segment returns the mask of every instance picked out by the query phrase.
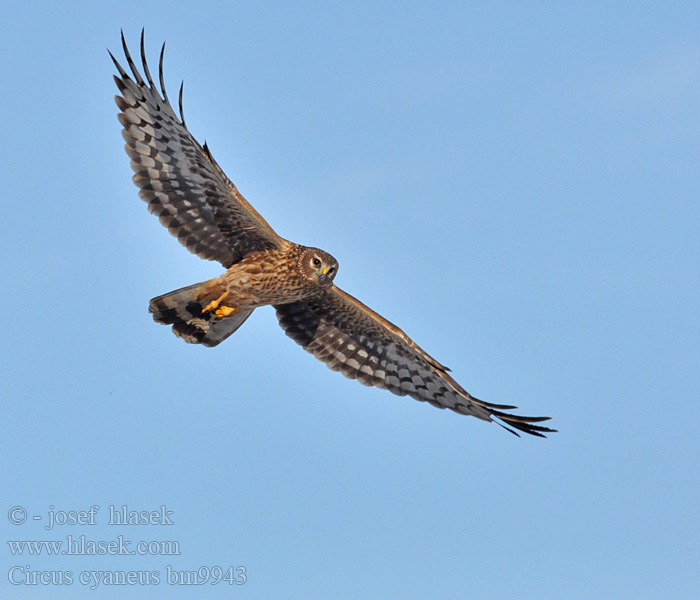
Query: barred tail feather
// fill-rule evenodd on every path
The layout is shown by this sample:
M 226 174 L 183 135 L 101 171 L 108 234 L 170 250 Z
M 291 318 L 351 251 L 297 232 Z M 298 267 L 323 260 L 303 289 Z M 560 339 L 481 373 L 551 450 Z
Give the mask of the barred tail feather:
M 236 331 L 252 313 L 254 309 L 236 311 L 229 316 L 223 317 L 217 316 L 214 311 L 202 312 L 210 299 L 206 297 L 198 299 L 198 295 L 204 283 L 197 283 L 154 298 L 150 301 L 149 310 L 155 321 L 162 324 L 171 325 L 174 333 L 188 343 L 201 344 L 208 347 L 213 347 L 219 344 Z

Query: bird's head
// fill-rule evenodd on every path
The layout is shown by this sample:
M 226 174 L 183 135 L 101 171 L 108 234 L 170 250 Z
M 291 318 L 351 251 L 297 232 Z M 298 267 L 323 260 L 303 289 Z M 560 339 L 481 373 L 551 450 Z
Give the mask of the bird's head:
M 299 263 L 300 270 L 304 277 L 322 287 L 330 287 L 338 269 L 338 263 L 336 259 L 325 251 L 315 248 L 307 248 L 301 255 Z

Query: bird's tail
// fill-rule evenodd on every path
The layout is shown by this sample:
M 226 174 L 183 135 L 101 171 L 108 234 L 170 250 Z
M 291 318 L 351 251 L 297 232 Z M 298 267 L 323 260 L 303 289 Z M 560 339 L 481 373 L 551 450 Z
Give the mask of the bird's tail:
M 150 301 L 149 310 L 155 321 L 162 324 L 171 325 L 174 333 L 188 343 L 202 344 L 208 347 L 215 347 L 237 330 L 255 309 L 239 309 L 226 303 L 226 289 L 211 285 L 211 281 L 191 285 L 154 298 Z

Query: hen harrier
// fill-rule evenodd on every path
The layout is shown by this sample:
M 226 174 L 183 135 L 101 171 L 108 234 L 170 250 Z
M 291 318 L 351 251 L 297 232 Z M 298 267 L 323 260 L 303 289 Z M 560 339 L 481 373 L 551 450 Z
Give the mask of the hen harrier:
M 143 77 L 132 59 L 122 33 L 122 44 L 130 75 L 110 53 L 119 75 L 114 77 L 121 96 L 115 96 L 118 115 L 139 194 L 159 220 L 186 248 L 201 258 L 220 262 L 227 270 L 219 277 L 183 288 L 150 300 L 150 310 L 156 322 L 172 326 L 173 332 L 187 342 L 215 347 L 238 329 L 258 306 L 272 305 L 286 334 L 332 369 L 367 386 L 374 386 L 487 421 L 500 420 L 511 433 L 514 429 L 540 437 L 553 430 L 538 424 L 549 417 L 524 417 L 502 412 L 516 407 L 488 403 L 471 396 L 447 373 L 448 369 L 424 351 L 400 329 L 333 284 L 338 268 L 337 260 L 323 250 L 296 244 L 281 238 L 239 192 L 214 159 L 206 144 L 201 147 L 186 127 L 182 109 L 182 86 L 179 97 L 179 118 L 173 110 L 165 90 L 163 72 L 164 43 L 159 60 L 160 92 L 155 86 L 145 59 L 143 31 L 140 46 Z

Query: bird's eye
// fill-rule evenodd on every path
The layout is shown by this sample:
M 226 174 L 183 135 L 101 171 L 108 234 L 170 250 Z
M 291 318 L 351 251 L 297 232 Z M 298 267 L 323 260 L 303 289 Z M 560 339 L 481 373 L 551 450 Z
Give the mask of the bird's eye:
M 312 265 L 315 267 L 320 267 L 321 263 L 321 261 L 318 257 L 314 257 L 312 260 Z
M 330 275 L 332 275 L 334 273 L 335 269 L 336 268 L 332 266 L 332 267 L 329 268 L 328 273 Z

